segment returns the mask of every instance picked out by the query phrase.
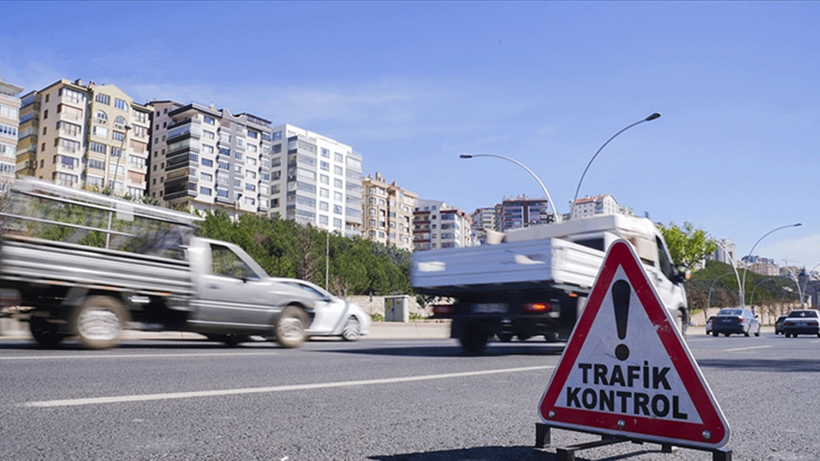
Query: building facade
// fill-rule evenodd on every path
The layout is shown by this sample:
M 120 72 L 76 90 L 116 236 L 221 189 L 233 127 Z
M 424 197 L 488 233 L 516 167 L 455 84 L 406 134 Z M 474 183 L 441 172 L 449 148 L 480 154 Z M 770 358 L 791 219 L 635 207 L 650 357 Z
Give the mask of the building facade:
M 428 200 L 418 200 L 414 213 L 414 247 L 416 251 L 447 248 L 472 246 L 478 243 L 472 236 L 470 217 L 458 208 L 448 206 L 445 202 Z
M 244 113 L 235 115 L 226 110 L 194 103 L 182 104 L 171 101 L 153 101 L 146 104 L 153 112 L 148 194 L 152 197 L 165 202 L 174 208 L 202 212 L 221 210 L 234 217 L 242 213 L 267 214 L 270 208 L 271 182 L 274 160 L 273 146 L 275 142 L 270 122 L 259 117 Z M 281 134 L 278 145 L 281 150 Z
M 98 85 L 92 82 L 84 86 L 79 79 L 73 82 L 63 79 L 41 90 L 33 91 L 23 96 L 20 112 L 20 130 L 17 148 L 17 174 L 33 176 L 67 186 L 99 191 L 110 190 L 116 195 L 142 198 L 146 187 L 150 118 L 150 109 L 137 103 L 114 85 Z
M 500 227 L 498 217 L 502 206 L 499 204 L 492 208 L 480 208 L 475 210 L 470 216 L 472 223 L 472 231 L 473 235 L 478 241 L 481 244 L 485 243 L 488 231 L 498 231 Z
M 388 184 L 378 171 L 374 176 L 369 175 L 362 179 L 363 207 L 362 234 L 364 238 L 410 251 L 414 250 L 413 239 L 413 215 L 418 197 L 415 193 L 403 189 L 394 182 Z
M 362 218 L 362 157 L 349 146 L 325 136 L 288 124 L 272 128 L 277 139 L 274 145 L 276 151 L 281 147 L 282 154 L 274 153 L 274 161 L 277 165 L 272 171 L 270 214 L 277 213 L 285 219 L 294 220 L 302 224 L 310 224 L 348 236 L 361 236 Z
M 16 172 L 16 156 L 20 118 L 20 111 L 21 101 L 17 94 L 22 92 L 23 88 L 4 82 L 0 78 L 0 193 L 5 192 L 14 180 Z
M 529 199 L 523 196 L 513 199 L 509 199 L 505 198 L 501 203 L 500 212 L 498 216 L 499 227 L 499 231 L 505 231 L 511 229 L 554 222 L 554 216 L 548 212 L 548 201 L 545 199 Z
M 574 207 L 570 202 L 571 212 L 570 219 L 578 219 L 600 215 L 620 214 L 629 216 L 633 216 L 634 212 L 630 208 L 620 205 L 614 197 L 608 194 L 591 197 L 585 197 L 577 200 Z

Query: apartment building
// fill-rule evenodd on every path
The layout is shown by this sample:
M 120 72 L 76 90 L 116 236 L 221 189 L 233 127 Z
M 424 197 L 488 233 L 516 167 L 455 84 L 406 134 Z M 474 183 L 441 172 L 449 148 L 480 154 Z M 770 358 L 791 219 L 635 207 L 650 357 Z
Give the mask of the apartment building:
M 83 85 L 81 80 L 70 81 L 63 79 L 40 90 L 33 91 L 23 96 L 20 111 L 20 129 L 17 147 L 17 173 L 52 181 L 62 185 L 93 190 L 110 190 L 116 195 L 125 195 L 137 198 L 142 197 L 146 188 L 146 181 L 150 117 L 150 109 L 137 103 L 115 85 L 98 85 L 93 82 Z
M 0 78 L 0 193 L 5 192 L 14 180 L 16 171 L 16 154 L 20 116 L 19 116 L 21 101 L 17 95 L 23 91 L 23 88 L 4 82 Z
M 606 194 L 593 197 L 589 196 L 576 200 L 574 208 L 570 202 L 571 210 L 571 219 L 579 219 L 598 215 L 619 214 L 630 216 L 634 215 L 633 210 L 619 204 L 612 194 Z
M 488 230 L 489 231 L 499 231 L 499 221 L 498 217 L 501 210 L 501 205 L 498 204 L 494 207 L 477 208 L 470 216 L 472 223 L 472 230 L 473 234 L 481 244 L 485 243 Z
M 418 195 L 399 187 L 396 182 L 387 183 L 378 171 L 374 176 L 369 175 L 362 179 L 363 203 L 363 210 L 362 235 L 368 239 L 410 251 L 414 250 L 413 241 L 413 215 Z
M 472 237 L 470 217 L 459 209 L 448 205 L 444 202 L 428 200 L 418 200 L 414 213 L 414 250 L 426 250 L 457 247 L 475 246 L 478 242 Z
M 554 216 L 548 210 L 548 201 L 545 199 L 529 199 L 523 195 L 519 197 L 511 199 L 504 198 L 501 204 L 498 216 L 499 228 L 501 232 L 511 229 L 554 222 Z
M 304 224 L 311 224 L 348 236 L 361 236 L 362 218 L 362 157 L 349 146 L 331 138 L 288 124 L 272 128 L 277 141 L 273 150 L 283 152 L 274 154 L 273 160 L 276 165 L 272 170 L 270 214 L 278 213 L 282 217 Z
M 203 212 L 221 210 L 234 217 L 243 213 L 268 213 L 270 204 L 272 169 L 281 166 L 273 161 L 281 151 L 274 152 L 274 145 L 281 149 L 281 133 L 275 140 L 269 121 L 247 113 L 233 114 L 228 110 L 192 103 L 183 104 L 166 100 L 146 103 L 152 113 L 151 153 L 148 182 L 148 195 L 178 209 Z

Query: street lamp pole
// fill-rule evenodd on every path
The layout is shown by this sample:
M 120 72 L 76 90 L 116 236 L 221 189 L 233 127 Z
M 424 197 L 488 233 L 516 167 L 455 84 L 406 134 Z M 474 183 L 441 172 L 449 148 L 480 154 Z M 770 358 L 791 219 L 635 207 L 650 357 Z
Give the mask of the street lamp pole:
M 732 263 L 732 267 L 736 276 L 738 284 L 738 291 L 739 301 L 742 300 L 743 295 L 742 294 L 741 280 L 739 274 L 737 270 L 737 262 L 732 256 L 730 252 L 721 244 L 715 239 L 715 244 L 723 250 L 728 257 Z
M 802 225 L 802 222 L 783 226 L 774 229 L 768 232 L 758 239 L 748 254 L 744 263 L 744 269 L 742 283 L 741 300 L 741 307 L 745 307 L 745 282 L 749 259 L 753 253 L 756 247 L 764 238 L 773 233 L 779 230 L 792 227 L 797 227 Z
M 560 219 L 552 199 L 547 189 L 541 180 L 532 170 L 522 163 L 514 159 L 505 156 L 494 154 L 461 154 L 459 158 L 468 159 L 476 157 L 490 157 L 499 158 L 513 163 L 524 169 L 534 178 L 535 178 L 545 194 L 548 201 L 549 206 L 552 206 L 553 212 L 554 222 L 558 223 Z
M 655 112 L 643 119 L 629 125 L 619 131 L 609 138 L 597 151 L 590 160 L 583 172 L 579 180 L 573 200 L 571 204 L 569 219 L 573 219 L 574 210 L 582 182 L 591 164 L 603 149 L 610 142 L 616 137 L 625 131 L 633 127 L 642 123 L 654 120 L 662 116 L 659 112 Z

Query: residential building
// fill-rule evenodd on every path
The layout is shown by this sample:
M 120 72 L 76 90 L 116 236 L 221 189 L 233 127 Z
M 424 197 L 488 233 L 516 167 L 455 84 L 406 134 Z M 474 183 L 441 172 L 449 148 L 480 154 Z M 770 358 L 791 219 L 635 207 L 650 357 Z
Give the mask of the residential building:
M 362 179 L 363 207 L 362 234 L 364 238 L 410 251 L 414 250 L 413 241 L 413 215 L 418 195 L 399 187 L 396 182 L 387 183 L 378 171 L 374 176 L 369 175 Z
M 499 204 L 492 208 L 489 207 L 476 209 L 470 216 L 472 223 L 472 231 L 474 236 L 482 244 L 486 242 L 486 236 L 488 231 L 498 231 L 500 227 L 498 217 L 502 206 Z
M 98 85 L 93 82 L 83 86 L 81 79 L 73 82 L 63 79 L 40 90 L 33 91 L 23 96 L 20 112 L 20 130 L 17 148 L 17 174 L 37 177 L 71 187 L 95 190 L 111 189 L 114 194 L 138 198 L 143 196 L 146 186 L 150 109 L 133 102 L 132 98 L 114 85 Z
M 21 100 L 17 95 L 24 90 L 23 88 L 4 82 L 0 78 L 0 193 L 5 192 L 14 180 L 16 169 L 16 155 L 20 118 L 20 112 Z
M 738 261 L 736 245 L 729 239 L 721 239 L 716 241 L 717 245 L 717 248 L 715 252 L 709 255 L 709 258 L 729 265 L 736 266 Z
M 630 216 L 634 215 L 634 211 L 627 207 L 619 205 L 616 199 L 610 194 L 606 194 L 593 197 L 588 196 L 577 200 L 574 207 L 570 201 L 571 214 L 570 219 L 578 219 L 600 215 L 619 214 Z
M 781 275 L 781 268 L 777 265 L 773 259 L 765 258 L 754 255 L 743 256 L 741 260 L 743 264 L 749 271 L 765 276 L 777 276 Z
M 153 113 L 148 194 L 175 208 L 203 212 L 221 210 L 234 217 L 243 213 L 268 213 L 270 205 L 272 169 L 281 166 L 281 132 L 276 140 L 269 121 L 247 113 L 233 114 L 228 110 L 192 103 L 183 104 L 165 100 L 146 103 Z M 275 155 L 274 145 L 278 146 Z
M 361 236 L 362 218 L 362 157 L 349 146 L 331 138 L 288 124 L 272 128 L 274 137 L 271 188 L 270 214 L 277 213 L 284 218 L 305 224 L 309 223 L 348 236 Z
M 548 212 L 548 201 L 545 199 L 529 199 L 525 196 L 521 196 L 513 199 L 504 198 L 501 204 L 500 212 L 498 216 L 499 228 L 501 232 L 511 229 L 554 222 L 554 216 Z
M 458 247 L 474 246 L 478 242 L 472 237 L 470 217 L 458 208 L 448 206 L 445 202 L 429 200 L 418 200 L 414 213 L 414 250 L 425 250 Z

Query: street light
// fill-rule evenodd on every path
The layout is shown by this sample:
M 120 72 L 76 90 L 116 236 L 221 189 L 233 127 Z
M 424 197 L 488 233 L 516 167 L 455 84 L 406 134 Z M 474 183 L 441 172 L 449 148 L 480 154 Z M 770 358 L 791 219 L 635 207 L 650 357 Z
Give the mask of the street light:
M 622 129 L 609 138 L 597 151 L 590 160 L 583 172 L 577 186 L 574 198 L 571 205 L 569 219 L 573 219 L 573 215 L 575 206 L 582 182 L 590 166 L 595 159 L 606 145 L 623 132 L 639 124 L 657 119 L 662 116 L 660 113 L 656 112 L 643 119 L 631 124 Z
M 704 311 L 704 316 L 705 320 L 708 320 L 708 316 L 707 312 L 710 307 L 711 299 L 711 293 L 714 285 L 722 278 L 728 275 L 732 275 L 732 272 L 728 272 L 726 273 L 721 275 L 714 280 L 710 286 L 708 293 L 707 300 L 707 305 L 705 310 Z
M 750 305 L 753 310 L 753 297 L 756 290 L 758 286 L 762 284 L 764 282 L 772 280 L 776 280 L 773 278 L 765 278 L 767 279 L 760 280 L 753 288 L 750 298 Z
M 494 157 L 509 161 L 517 165 L 526 170 L 529 174 L 535 178 L 545 194 L 548 201 L 548 205 L 552 206 L 553 212 L 554 222 L 559 222 L 559 217 L 553 201 L 546 187 L 539 177 L 529 168 L 527 166 L 516 160 L 505 156 L 494 154 L 461 154 L 459 158 L 468 159 L 476 157 Z
M 756 247 L 764 238 L 773 233 L 779 230 L 792 227 L 797 227 L 802 225 L 802 223 L 794 223 L 796 224 L 787 225 L 776 228 L 768 232 L 758 239 L 748 254 L 744 263 L 744 270 L 742 282 L 741 300 L 741 307 L 745 308 L 745 282 L 749 259 L 753 253 Z
M 737 263 L 734 259 L 729 251 L 721 244 L 715 239 L 715 244 L 722 249 L 727 256 L 731 260 L 733 269 L 738 283 L 738 292 L 739 300 L 743 299 L 742 298 L 741 290 L 742 290 L 740 277 L 737 268 Z

